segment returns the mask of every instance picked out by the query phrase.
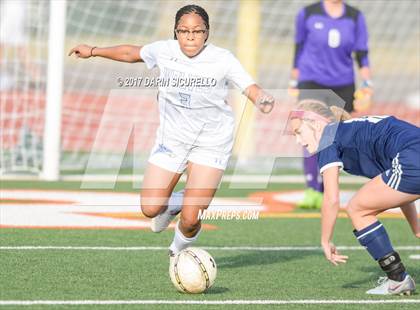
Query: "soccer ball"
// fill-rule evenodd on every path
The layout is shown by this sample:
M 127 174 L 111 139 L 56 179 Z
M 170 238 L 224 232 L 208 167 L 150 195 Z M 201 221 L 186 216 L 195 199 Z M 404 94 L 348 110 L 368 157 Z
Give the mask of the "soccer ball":
M 203 249 L 191 247 L 186 249 L 185 249 L 179 253 L 173 258 L 171 258 L 169 269 L 170 278 L 177 290 L 184 293 L 190 293 L 195 294 L 203 292 L 212 286 L 215 280 L 217 272 L 217 267 L 215 261 L 211 255 Z

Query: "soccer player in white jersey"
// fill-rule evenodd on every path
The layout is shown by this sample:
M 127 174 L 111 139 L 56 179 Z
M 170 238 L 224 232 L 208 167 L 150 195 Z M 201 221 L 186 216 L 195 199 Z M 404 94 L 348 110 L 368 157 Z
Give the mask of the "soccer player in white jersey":
M 196 240 L 201 229 L 201 223 L 198 216 L 200 211 L 208 207 L 216 191 L 231 154 L 233 144 L 234 116 L 231 107 L 225 102 L 228 92 L 226 85 L 229 80 L 265 113 L 271 110 L 274 100 L 257 85 L 231 52 L 208 43 L 209 31 L 209 17 L 204 9 L 195 5 L 187 5 L 178 10 L 175 19 L 174 40 L 159 41 L 143 46 L 124 45 L 104 48 L 80 45 L 72 49 L 69 53 L 81 58 L 96 56 L 129 63 L 145 62 L 148 68 L 159 67 L 162 84 L 159 89 L 160 126 L 158 130 L 155 145 L 151 152 L 145 174 L 141 192 L 141 208 L 144 215 L 152 219 L 152 231 L 160 232 L 166 229 L 172 219 L 181 211 L 180 218 L 175 229 L 175 235 L 169 250 L 170 255 L 178 253 Z M 187 174 L 185 190 L 178 192 L 172 191 L 185 170 Z

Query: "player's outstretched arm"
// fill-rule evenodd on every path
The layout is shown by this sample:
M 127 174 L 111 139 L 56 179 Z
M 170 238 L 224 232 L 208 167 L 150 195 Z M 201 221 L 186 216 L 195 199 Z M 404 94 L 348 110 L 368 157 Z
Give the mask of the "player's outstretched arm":
M 260 111 L 264 113 L 270 113 L 274 106 L 275 100 L 271 95 L 267 93 L 260 87 L 256 84 L 253 84 L 246 88 L 244 92 L 244 95 L 248 97 L 260 110 Z
M 325 170 L 323 174 L 324 190 L 324 195 L 322 208 L 321 212 L 322 216 L 322 222 L 321 243 L 326 259 L 329 260 L 332 264 L 337 265 L 340 263 L 345 263 L 348 257 L 339 254 L 335 246 L 331 242 L 339 208 L 339 166 L 334 166 Z
M 113 60 L 130 63 L 141 62 L 140 53 L 141 47 L 132 45 L 122 45 L 110 47 L 105 47 L 103 48 L 81 44 L 71 49 L 68 55 L 69 57 L 73 54 L 78 58 L 82 58 L 86 59 L 88 58 L 97 56 Z

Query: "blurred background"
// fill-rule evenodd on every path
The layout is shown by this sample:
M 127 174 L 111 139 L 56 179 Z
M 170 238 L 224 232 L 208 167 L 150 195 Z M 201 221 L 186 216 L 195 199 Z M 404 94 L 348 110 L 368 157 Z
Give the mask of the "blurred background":
M 158 124 L 158 113 L 155 101 L 155 91 L 129 90 L 122 94 L 118 86 L 118 78 L 155 76 L 157 71 L 148 71 L 143 63 L 127 64 L 97 58 L 78 60 L 66 55 L 73 46 L 83 43 L 95 46 L 108 46 L 122 44 L 143 45 L 157 40 L 173 38 L 174 17 L 177 10 L 191 1 L 78 0 L 52 1 L 59 3 L 58 8 L 52 8 L 52 2 L 41 0 L 1 0 L 0 101 L 0 175 L 30 174 L 42 177 L 45 167 L 52 159 L 44 156 L 46 152 L 57 153 L 51 161 L 58 160 L 57 175 L 93 173 L 110 174 L 117 172 L 130 174 L 135 167 L 140 174 L 154 140 L 154 134 Z M 420 126 L 420 0 L 350 0 L 345 2 L 357 7 L 365 14 L 369 35 L 370 60 L 375 86 L 374 104 L 367 114 L 392 114 Z M 240 1 L 193 1 L 206 9 L 210 17 L 210 42 L 236 54 L 241 53 L 240 59 L 259 84 L 266 89 L 283 90 L 287 88 L 294 50 L 294 19 L 300 8 L 315 1 L 291 1 L 246 0 Z M 276 162 L 275 168 L 300 168 L 301 159 L 293 157 L 294 142 L 286 137 L 281 137 L 282 119 L 287 110 L 278 107 L 268 116 L 256 115 L 252 123 L 255 133 L 252 139 L 253 149 L 243 169 L 256 172 L 266 158 L 284 157 Z M 240 10 L 248 2 L 253 2 L 255 10 L 244 15 Z M 51 19 L 56 10 L 66 13 L 65 18 Z M 47 113 L 47 92 L 53 95 L 49 107 L 56 107 Z M 58 141 L 58 148 L 46 148 L 48 141 Z M 53 39 L 62 30 L 65 35 L 62 41 Z M 245 45 L 247 35 L 253 35 L 252 45 Z M 236 160 L 234 156 L 228 169 L 235 170 Z M 125 140 L 123 152 L 114 146 Z M 136 124 L 135 135 L 127 124 Z M 46 128 L 46 114 L 53 125 Z M 115 117 L 103 122 L 104 114 Z M 249 48 L 249 57 L 243 55 Z

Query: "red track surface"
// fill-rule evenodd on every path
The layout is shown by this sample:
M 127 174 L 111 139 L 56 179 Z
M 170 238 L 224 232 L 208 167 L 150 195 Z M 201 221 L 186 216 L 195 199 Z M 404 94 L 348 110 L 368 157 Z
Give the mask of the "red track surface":
M 62 151 L 88 151 L 95 150 L 117 152 L 125 151 L 128 143 L 128 150 L 147 151 L 152 147 L 156 129 L 158 125 L 158 112 L 155 97 L 145 100 L 127 96 L 113 97 L 109 101 L 107 96 L 99 96 L 92 94 L 71 93 L 67 92 L 63 94 L 62 109 Z M 12 148 L 17 144 L 23 128 L 27 128 L 34 135 L 42 137 L 44 124 L 45 94 L 30 92 L 23 93 L 13 92 L 3 93 L 0 120 L 0 126 L 3 132 L 0 136 L 2 148 Z M 290 106 L 284 105 L 278 105 L 269 115 L 257 113 L 256 131 L 256 148 L 260 154 L 285 154 L 295 147 L 294 138 L 282 135 L 284 122 L 287 118 Z M 380 115 L 392 115 L 420 126 L 420 112 L 397 102 L 391 104 L 378 104 L 363 114 Z

